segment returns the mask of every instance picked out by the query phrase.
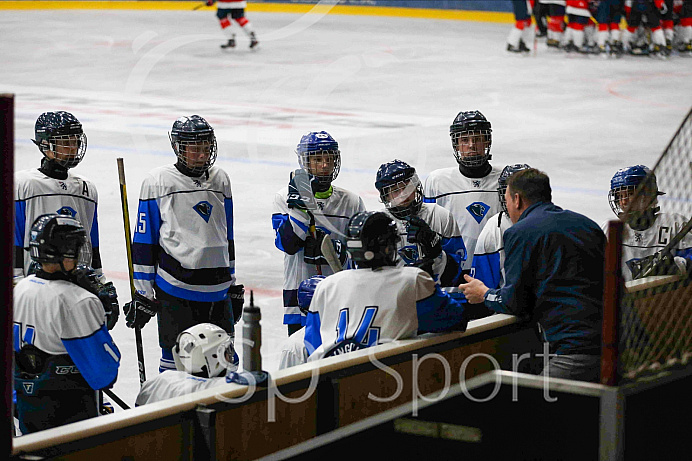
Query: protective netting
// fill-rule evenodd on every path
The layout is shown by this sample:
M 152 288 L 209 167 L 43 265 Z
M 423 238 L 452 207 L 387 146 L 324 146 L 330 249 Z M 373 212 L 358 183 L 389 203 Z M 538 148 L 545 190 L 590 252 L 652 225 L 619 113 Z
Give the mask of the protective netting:
M 692 111 L 690 111 L 653 169 L 658 190 L 666 194 L 656 197 L 660 208 L 659 215 L 649 230 L 640 232 L 626 225 L 623 236 L 623 273 L 628 272 L 634 280 L 626 282 L 619 309 L 619 375 L 623 380 L 652 379 L 663 371 L 692 365 L 692 254 L 692 232 L 690 232 L 692 212 Z M 647 194 L 651 197 L 653 178 L 650 174 L 637 188 L 628 208 L 634 208 L 638 198 L 640 204 L 646 201 Z M 647 247 L 648 256 L 634 261 L 631 248 L 639 243 Z M 646 231 L 651 240 L 646 240 Z

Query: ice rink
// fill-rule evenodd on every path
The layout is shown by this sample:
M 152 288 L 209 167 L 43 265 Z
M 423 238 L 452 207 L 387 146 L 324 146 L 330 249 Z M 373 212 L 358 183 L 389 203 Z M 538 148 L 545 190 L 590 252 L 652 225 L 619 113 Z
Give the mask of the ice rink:
M 237 280 L 253 292 L 263 315 L 263 361 L 268 372 L 277 368 L 280 342 L 288 335 L 281 322 L 283 254 L 274 247 L 271 220 L 274 193 L 287 186 L 289 172 L 297 167 L 294 146 L 306 131 L 327 130 L 340 143 L 343 169 L 335 183 L 361 195 L 369 209 L 380 208 L 374 182 L 377 166 L 396 157 L 413 164 L 423 178 L 432 170 L 455 165 L 447 129 L 458 111 L 478 109 L 493 123 L 492 164 L 528 163 L 550 175 L 556 204 L 585 214 L 599 223 L 614 217 L 607 203 L 608 182 L 616 169 L 638 163 L 653 165 L 692 105 L 692 59 L 674 56 L 667 60 L 627 57 L 614 60 L 549 52 L 541 42 L 535 55 L 518 56 L 505 52 L 505 40 L 511 25 L 407 18 L 256 13 L 248 13 L 260 41 L 259 49 L 250 52 L 245 35 L 238 31 L 238 48 L 226 52 L 218 47 L 225 41 L 213 11 L 0 11 L 0 91 L 16 94 L 15 170 L 39 167 L 41 155 L 31 141 L 35 119 L 44 111 L 65 110 L 76 114 L 88 135 L 88 153 L 76 171 L 98 184 L 102 258 L 106 275 L 116 283 L 122 306 L 130 298 L 116 159 L 125 159 L 131 221 L 135 220 L 140 183 L 148 169 L 176 161 L 166 133 L 179 115 L 202 114 L 215 128 L 219 146 L 217 165 L 230 173 L 234 197 Z M 115 393 L 132 405 L 138 390 L 134 335 L 121 318 L 113 333 L 123 356 Z M 159 355 L 155 321 L 143 328 L 148 377 L 157 374 Z

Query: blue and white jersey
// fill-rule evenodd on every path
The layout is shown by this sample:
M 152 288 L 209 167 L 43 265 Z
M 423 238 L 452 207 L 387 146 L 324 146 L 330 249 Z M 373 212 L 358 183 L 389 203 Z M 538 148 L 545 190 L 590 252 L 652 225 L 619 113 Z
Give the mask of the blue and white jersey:
M 483 178 L 468 178 L 462 175 L 457 166 L 433 171 L 426 179 L 424 185 L 424 193 L 426 202 L 436 203 L 451 211 L 458 225 L 469 255 L 464 263 L 464 270 L 472 267 L 473 253 L 479 235 L 489 218 L 501 210 L 497 191 L 498 185 L 498 179 L 502 170 L 493 166 L 491 172 Z
M 209 174 L 196 178 L 189 177 L 179 172 L 173 164 L 153 169 L 142 183 L 132 248 L 133 256 L 135 287 L 137 292 L 152 300 L 154 296 L 154 287 L 172 296 L 183 299 L 206 302 L 220 301 L 226 298 L 228 288 L 235 283 L 235 256 L 233 232 L 233 206 L 230 180 L 226 172 L 216 167 L 209 168 Z
M 442 246 L 444 251 L 434 260 L 433 267 L 435 281 L 439 283 L 440 277 L 445 269 L 448 257 L 452 257 L 461 266 L 466 258 L 466 248 L 459 229 L 450 211 L 434 203 L 423 203 L 417 216 L 428 224 L 432 230 L 442 237 Z M 385 209 L 381 211 L 386 213 L 396 222 L 400 238 L 398 249 L 400 266 L 414 264 L 421 261 L 422 255 L 418 244 L 408 242 L 407 237 L 408 224 L 406 220 L 397 218 Z
M 68 176 L 65 180 L 51 178 L 38 169 L 30 169 L 16 172 L 14 182 L 15 218 L 14 244 L 19 255 L 23 254 L 23 262 L 15 261 L 15 276 L 20 277 L 27 274 L 31 260 L 28 251 L 22 251 L 28 246 L 31 227 L 36 218 L 46 213 L 56 213 L 68 215 L 80 221 L 86 231 L 90 245 L 94 249 L 93 254 L 92 267 L 100 273 L 102 265 L 98 255 L 99 235 L 97 213 L 98 193 L 94 183 L 68 170 Z
M 289 209 L 286 202 L 288 191 L 286 187 L 276 193 L 274 202 L 272 218 L 272 225 L 276 234 L 275 245 L 278 249 L 284 252 L 284 274 L 283 289 L 284 311 L 283 324 L 305 324 L 305 316 L 301 314 L 297 300 L 297 290 L 301 282 L 317 274 L 316 266 L 304 262 L 304 242 L 309 230 L 310 219 L 306 212 L 295 209 Z M 349 221 L 354 214 L 365 210 L 365 206 L 361 198 L 356 194 L 336 186 L 332 186 L 332 193 L 317 194 L 316 201 L 319 209 L 314 212 L 316 228 L 320 229 L 335 239 L 344 240 Z M 328 265 L 321 265 L 322 275 L 329 275 L 334 273 Z
M 473 277 L 480 280 L 489 288 L 500 288 L 504 286 L 505 280 L 505 275 L 504 266 L 505 256 L 503 235 L 506 230 L 512 226 L 511 220 L 503 211 L 489 218 L 479 237 L 476 245 L 473 263 Z
M 105 312 L 100 300 L 88 291 L 66 280 L 48 280 L 31 274 L 16 285 L 13 292 L 14 303 L 13 323 L 13 350 L 18 353 L 24 345 L 32 344 L 42 351 L 53 356 L 68 354 L 88 384 L 94 389 L 101 389 L 111 386 L 116 379 L 121 355 L 105 325 Z
M 205 378 L 197 377 L 182 371 L 170 370 L 159 374 L 152 378 L 144 382 L 136 399 L 135 405 L 139 406 L 189 394 L 214 387 L 225 385 L 226 381 L 225 377 Z
M 656 253 L 664 248 L 676 234 L 678 234 L 687 222 L 687 218 L 677 213 L 658 213 L 652 226 L 642 231 L 632 229 L 629 224 L 624 223 L 622 257 L 622 273 L 625 281 L 633 280 L 632 267 L 634 262 Z M 680 256 L 687 259 L 688 268 L 692 265 L 692 232 L 689 232 L 678 244 L 674 256 Z M 601 226 L 607 236 L 608 221 Z
M 318 284 L 311 302 L 305 329 L 305 345 L 311 361 L 321 358 L 327 349 L 344 340 L 353 340 L 366 347 L 412 337 L 419 332 L 437 332 L 455 328 L 462 330 L 466 327 L 464 308 L 437 285 L 427 272 L 415 267 L 400 267 L 386 266 L 375 270 L 368 268 L 343 271 L 326 278 Z

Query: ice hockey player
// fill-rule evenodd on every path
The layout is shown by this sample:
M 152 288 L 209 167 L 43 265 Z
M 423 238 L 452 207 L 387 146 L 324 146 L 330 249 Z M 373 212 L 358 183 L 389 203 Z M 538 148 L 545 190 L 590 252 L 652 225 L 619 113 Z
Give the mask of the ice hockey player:
M 305 317 L 301 312 L 298 304 L 297 293 L 300 282 L 313 276 L 321 274 L 327 276 L 333 273 L 322 253 L 320 247 L 325 235 L 330 234 L 338 250 L 345 235 L 349 219 L 358 212 L 365 210 L 365 205 L 358 195 L 332 184 L 339 174 L 341 162 L 341 157 L 338 144 L 330 134 L 324 131 L 310 132 L 302 137 L 296 149 L 300 168 L 308 173 L 310 183 L 307 187 L 313 191 L 301 191 L 292 173 L 288 187 L 278 191 L 275 196 L 272 219 L 273 228 L 276 234 L 275 246 L 284 253 L 284 269 L 283 298 L 284 312 L 283 323 L 287 325 L 289 336 L 305 325 Z M 342 263 L 346 263 L 346 251 L 341 251 Z M 317 209 L 311 209 L 309 204 L 314 202 Z M 311 229 L 313 222 L 315 228 L 313 236 Z
M 656 275 L 675 274 L 692 268 L 692 233 L 688 232 L 672 250 L 671 254 L 663 254 L 662 251 L 688 222 L 688 218 L 678 214 L 660 212 L 657 197 L 666 193 L 659 191 L 655 174 L 644 165 L 636 165 L 618 170 L 612 178 L 608 198 L 611 208 L 618 218 L 625 223 L 624 227 L 622 255 L 623 265 L 623 275 L 626 281 L 636 279 L 646 275 Z M 602 227 L 607 232 L 607 222 Z M 641 191 L 636 192 L 639 186 Z
M 142 328 L 154 315 L 158 314 L 159 343 L 162 350 L 160 371 L 175 369 L 172 352 L 178 334 L 189 327 L 201 323 L 214 323 L 233 336 L 235 322 L 239 319 L 243 307 L 244 287 L 236 283 L 233 226 L 233 204 L 230 178 L 224 170 L 213 166 L 217 156 L 217 144 L 213 128 L 199 115 L 181 117 L 174 122 L 170 134 L 170 142 L 177 159 L 175 164 L 162 166 L 151 171 L 142 183 L 138 211 L 132 247 L 136 293 L 133 300 L 124 306 L 128 328 Z
M 475 249 L 473 266 L 474 278 L 481 280 L 489 288 L 501 288 L 504 284 L 504 262 L 505 256 L 503 234 L 512 224 L 507 209 L 505 194 L 509 177 L 515 172 L 530 168 L 527 164 L 507 165 L 502 171 L 498 180 L 498 187 L 497 191 L 500 202 L 501 211 L 489 219 L 480 234 Z
M 622 0 L 603 0 L 596 4 L 592 2 L 589 4 L 598 26 L 598 30 L 596 38 L 599 53 L 607 53 L 615 56 L 619 56 L 624 52 L 621 37 L 620 23 L 623 16 L 623 4 Z M 595 5 L 595 11 L 592 9 Z
M 290 336 L 282 342 L 279 364 L 279 369 L 284 369 L 306 363 L 308 359 L 308 355 L 304 340 L 305 336 L 305 328 L 301 328 L 300 330 Z M 298 303 L 302 313 L 307 315 L 315 289 L 320 282 L 326 278 L 324 275 L 317 275 L 301 282 L 298 289 Z
M 234 348 L 232 339 L 224 329 L 216 325 L 208 323 L 201 323 L 188 328 L 179 334 L 173 349 L 173 354 L 176 370 L 160 374 L 146 381 L 142 386 L 136 400 L 136 406 L 157 402 L 163 400 L 186 395 L 202 390 L 226 384 L 225 374 L 237 370 L 239 360 Z
M 57 213 L 73 217 L 79 221 L 87 233 L 87 244 L 91 249 L 92 259 L 85 263 L 93 268 L 101 284 L 115 296 L 117 303 L 117 294 L 112 282 L 107 281 L 103 273 L 99 247 L 98 204 L 98 192 L 93 182 L 70 171 L 82 161 L 87 149 L 87 137 L 79 120 L 70 112 L 59 111 L 42 113 L 37 119 L 35 125 L 35 143 L 43 155 L 40 168 L 20 171 L 15 174 L 15 185 L 14 280 L 15 284 L 31 272 L 31 259 L 25 247 L 30 238 L 29 234 L 32 223 L 42 214 Z
M 217 15 L 222 29 L 229 39 L 226 43 L 221 45 L 223 49 L 236 47 L 235 34 L 231 28 L 232 24 L 231 19 L 236 21 L 236 22 L 246 34 L 250 40 L 249 48 L 253 49 L 258 45 L 258 41 L 256 35 L 250 22 L 245 16 L 245 9 L 247 5 L 246 0 L 217 0 L 206 0 L 207 6 L 212 6 L 217 2 Z
M 451 211 L 461 232 L 468 254 L 467 258 L 463 265 L 463 269 L 471 269 L 473 254 L 478 236 L 489 217 L 501 210 L 497 194 L 498 180 L 501 170 L 489 163 L 491 156 L 492 133 L 491 124 L 480 111 L 463 111 L 456 116 L 450 128 L 450 133 L 454 153 L 458 166 L 433 171 L 425 180 L 424 193 L 426 202 L 436 203 Z
M 397 267 L 399 235 L 395 221 L 384 212 L 363 212 L 355 215 L 349 222 L 347 248 L 357 268 L 329 276 L 317 286 L 309 310 L 305 334 L 305 342 L 310 361 L 400 339 L 413 337 L 418 333 L 465 329 L 468 321 L 463 306 L 441 289 L 427 272 L 415 267 Z
M 658 56 L 663 55 L 667 52 L 665 36 L 661 24 L 661 14 L 659 8 L 667 8 L 663 0 L 631 0 L 630 5 L 625 7 L 628 12 L 626 16 L 627 20 L 627 27 L 623 32 L 622 39 L 625 50 L 634 55 L 650 55 Z M 647 43 L 640 44 L 634 37 L 640 27 L 645 25 L 650 30 L 651 36 L 651 46 Z
M 531 27 L 532 18 L 531 6 L 527 0 L 512 0 L 513 9 L 515 20 L 515 25 L 511 30 L 507 40 L 507 51 L 518 53 L 528 53 L 530 50 L 527 44 L 533 46 L 535 30 Z
M 72 217 L 56 214 L 48 214 L 38 217 L 31 227 L 29 246 L 31 258 L 39 265 L 36 273 L 26 277 L 16 285 L 13 292 L 14 304 L 14 387 L 17 398 L 16 408 L 22 435 L 97 416 L 100 410 L 97 390 L 110 388 L 116 380 L 121 356 L 106 326 L 106 316 L 101 302 L 98 297 L 82 287 L 75 274 L 76 264 L 91 261 L 87 233 L 81 223 Z
M 450 211 L 434 203 L 424 203 L 422 185 L 414 168 L 405 162 L 396 159 L 380 166 L 377 173 L 375 185 L 379 192 L 381 201 L 385 206 L 385 210 L 396 222 L 400 238 L 399 249 L 400 265 L 412 265 L 423 268 L 423 264 L 431 264 L 434 279 L 443 287 L 457 287 L 461 276 L 460 266 L 466 258 L 466 248 L 457 225 Z

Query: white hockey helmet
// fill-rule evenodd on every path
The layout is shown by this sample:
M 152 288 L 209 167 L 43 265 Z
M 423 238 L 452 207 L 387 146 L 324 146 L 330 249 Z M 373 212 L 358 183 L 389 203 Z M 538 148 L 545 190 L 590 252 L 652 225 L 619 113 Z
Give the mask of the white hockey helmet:
M 178 335 L 173 352 L 173 356 L 177 370 L 186 372 L 193 375 L 209 378 L 216 377 L 225 372 L 228 368 L 233 367 L 235 352 L 231 338 L 225 330 L 218 326 L 210 323 L 201 323 L 185 330 Z

